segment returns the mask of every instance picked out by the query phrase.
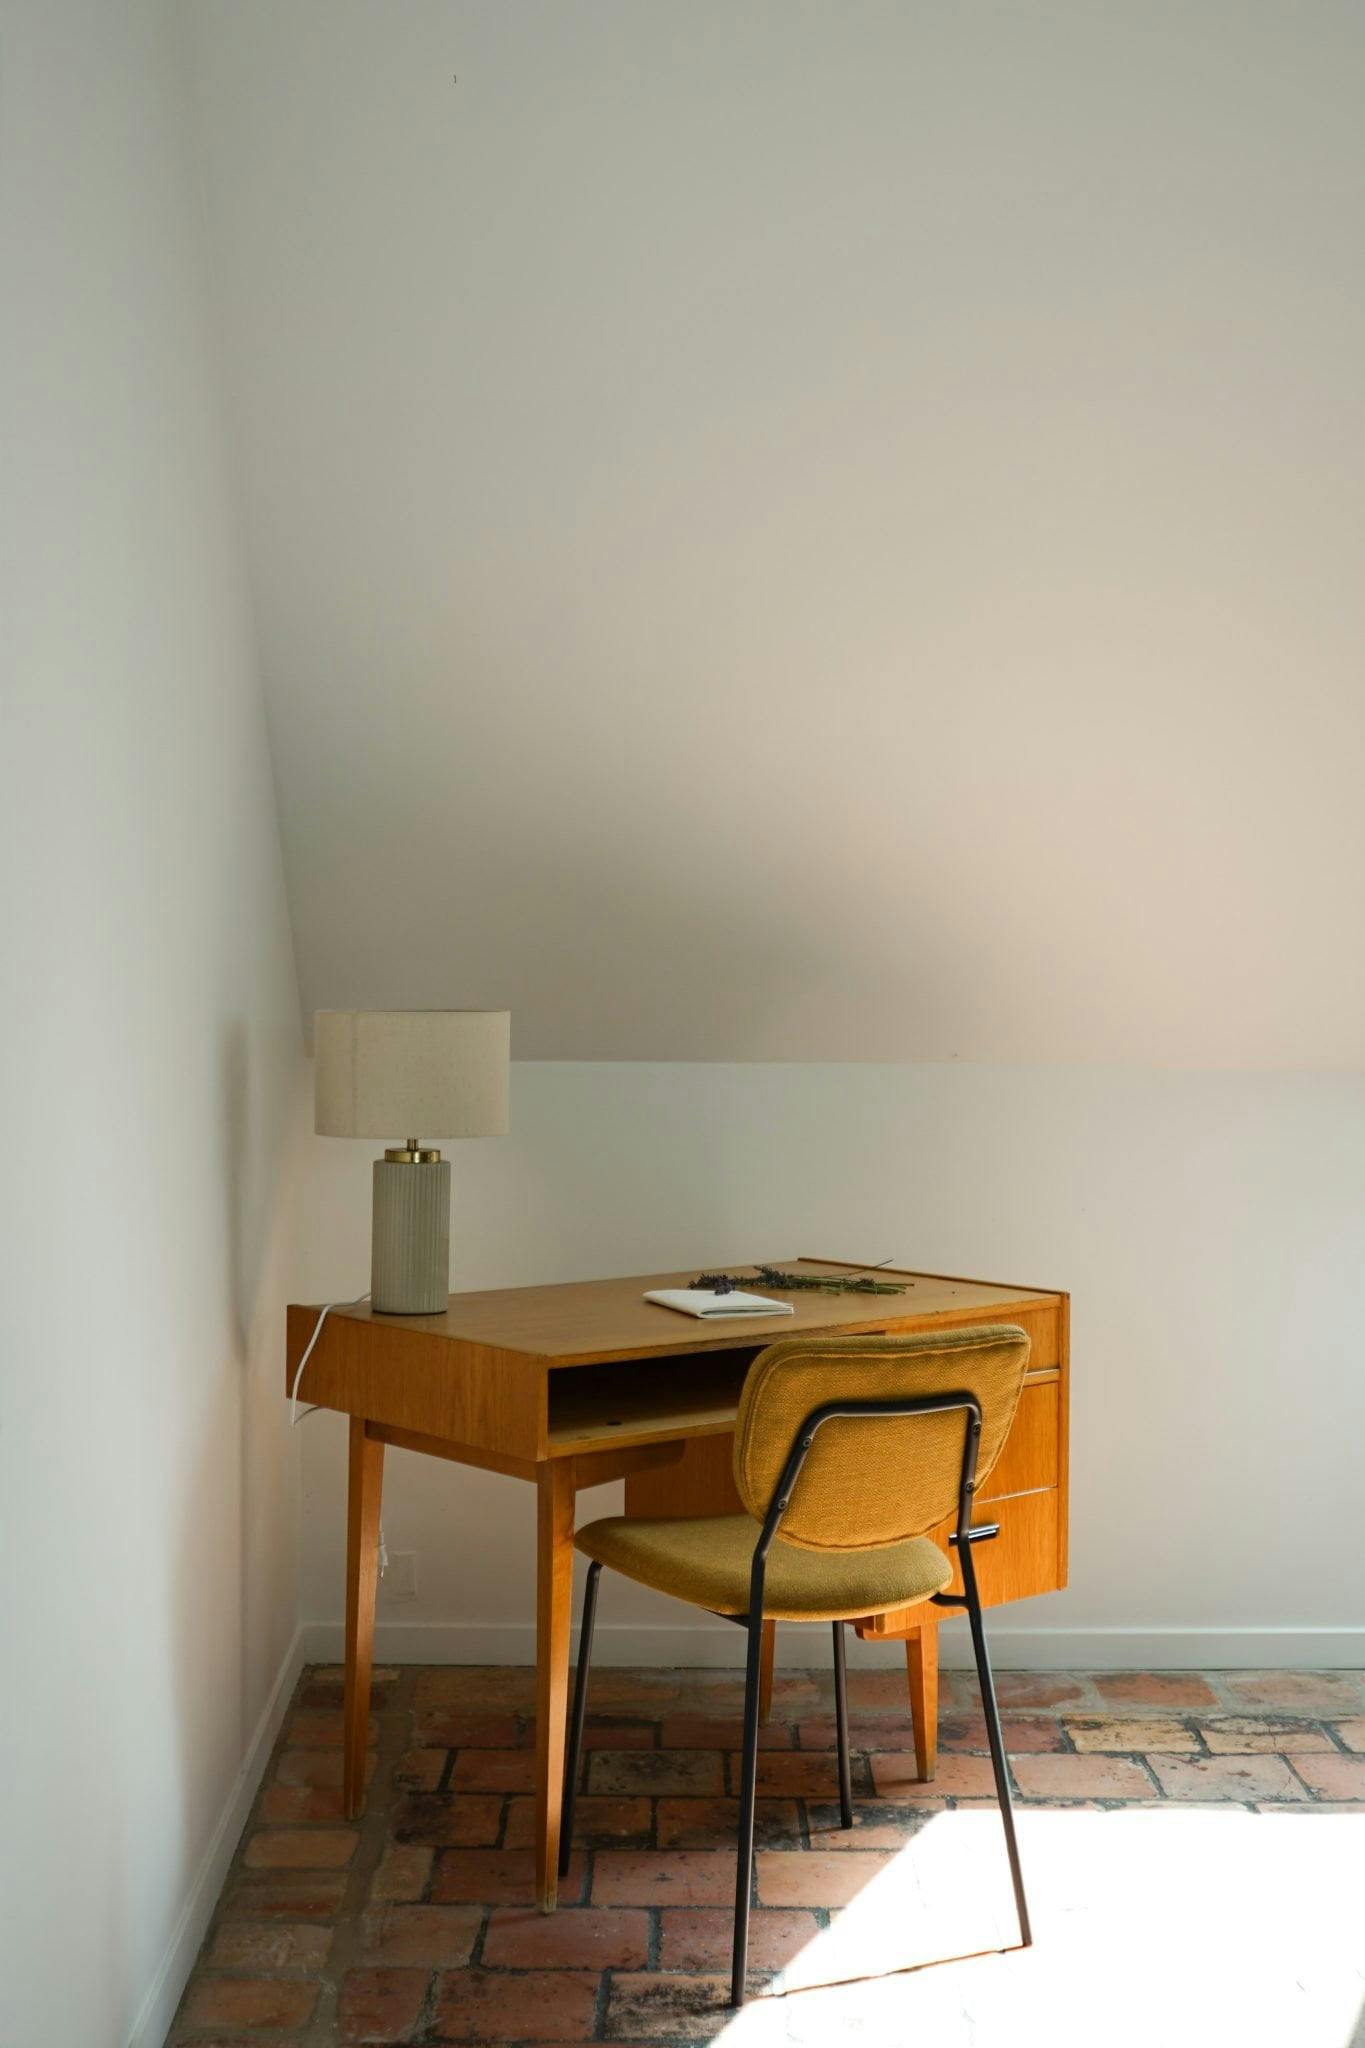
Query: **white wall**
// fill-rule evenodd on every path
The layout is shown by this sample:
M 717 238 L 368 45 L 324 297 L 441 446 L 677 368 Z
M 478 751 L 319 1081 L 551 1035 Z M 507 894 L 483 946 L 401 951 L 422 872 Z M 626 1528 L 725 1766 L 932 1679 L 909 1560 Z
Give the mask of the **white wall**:
M 455 1145 L 454 1286 L 493 1286 L 803 1253 L 876 1260 L 1068 1289 L 1073 1295 L 1072 1576 L 1067 1592 L 1010 1608 L 994 1630 L 1001 1662 L 1052 1665 L 1365 1663 L 1365 1505 L 1358 1472 L 1365 1408 L 1365 1081 L 1356 1076 L 963 1066 L 621 1064 L 517 1064 L 510 1138 Z M 384 1516 L 389 1549 L 418 1552 L 418 1601 L 381 1600 L 382 1647 L 392 1656 L 526 1659 L 532 1654 L 534 1514 L 526 1487 L 391 1451 Z M 307 1281 L 321 1300 L 358 1294 L 368 1277 L 369 1146 L 314 1140 Z M 345 1425 L 320 1413 L 305 1424 L 302 1610 L 314 1649 L 331 1654 L 340 1635 Z M 603 1597 L 603 1653 L 620 1661 L 733 1659 L 732 1631 L 619 1583 Z M 619 1488 L 581 1497 L 580 1519 L 611 1510 Z M 824 1656 L 802 1631 L 788 1630 L 793 1661 Z
M 1350 450 L 1365 427 L 1365 15 L 1324 0 L 793 3 L 789 0 L 195 0 L 196 64 L 305 1004 L 511 1004 L 518 1059 L 619 1062 L 518 1067 L 516 1137 L 458 1153 L 467 1193 L 460 1283 L 541 1279 L 806 1247 L 1056 1282 L 1076 1294 L 1075 1582 L 1066 1597 L 1008 1617 L 1020 1657 L 1358 1656 L 1365 1604 L 1348 1546 L 1362 1535 L 1348 1444 L 1359 1425 L 1365 952 L 1359 945 L 1365 502 Z M 422 1593 L 391 1645 L 523 1653 L 528 1636 L 530 1516 L 513 1486 L 394 1459 L 390 1537 L 421 1552 Z M 313 1292 L 354 1293 L 367 1272 L 366 1148 L 316 1162 Z M 334 1621 L 340 1580 L 337 1426 L 309 1422 L 305 1616 Z
M 1181 1065 L 1359 1066 L 1365 1058 L 1365 949 L 1354 943 L 1365 838 L 1357 771 L 1365 741 L 1362 439 L 1365 434 L 1365 10 L 1330 0 L 314 0 L 197 0 L 201 86 L 305 1005 L 510 1004 L 521 1058 L 1121 1060 Z
M 232 531 L 175 7 L 155 0 L 26 0 L 5 7 L 0 67 L 0 266 L 6 300 L 0 414 L 4 450 L 3 735 L 0 768 L 4 1284 L 0 1294 L 0 1538 L 4 1815 L 0 1875 L 0 2039 L 60 2048 L 158 2048 L 221 1877 L 280 1676 L 295 1653 L 296 1467 L 278 1392 L 289 1249 L 281 1202 L 307 1103 L 296 988 L 252 628 Z

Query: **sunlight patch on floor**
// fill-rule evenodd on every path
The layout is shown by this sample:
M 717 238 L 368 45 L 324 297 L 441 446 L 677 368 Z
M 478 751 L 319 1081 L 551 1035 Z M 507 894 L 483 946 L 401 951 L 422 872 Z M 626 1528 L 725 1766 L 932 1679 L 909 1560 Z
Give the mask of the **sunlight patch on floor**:
M 785 1971 L 770 1995 L 753 2001 L 710 2037 L 730 2048 L 814 2048 L 844 2040 L 869 2048 L 1119 2048 L 1352 2048 L 1365 2039 L 1365 1812 L 1276 1812 L 1164 1805 L 1156 1809 L 1023 1811 L 1018 1823 L 1036 1939 L 1031 1951 L 994 1952 L 1017 1937 L 999 1818 L 992 1808 L 937 1814 Z

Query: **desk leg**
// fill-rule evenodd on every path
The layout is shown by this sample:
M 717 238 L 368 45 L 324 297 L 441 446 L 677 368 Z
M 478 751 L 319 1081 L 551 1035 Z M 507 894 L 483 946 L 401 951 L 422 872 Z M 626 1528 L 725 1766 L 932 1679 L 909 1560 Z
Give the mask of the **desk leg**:
M 359 1816 L 364 1795 L 378 1569 L 378 1541 L 384 1455 L 384 1444 L 367 1436 L 364 1418 L 350 1417 L 343 1753 L 343 1801 L 346 1818 Z
M 542 1912 L 551 1912 L 556 1905 L 565 1750 L 573 1563 L 574 1483 L 571 1458 L 543 1462 L 538 1469 L 538 1518 L 536 1858 L 538 1903 Z
M 936 1772 L 938 1728 L 938 1623 L 926 1622 L 906 1638 L 907 1671 L 918 1777 L 922 1780 L 932 1780 Z

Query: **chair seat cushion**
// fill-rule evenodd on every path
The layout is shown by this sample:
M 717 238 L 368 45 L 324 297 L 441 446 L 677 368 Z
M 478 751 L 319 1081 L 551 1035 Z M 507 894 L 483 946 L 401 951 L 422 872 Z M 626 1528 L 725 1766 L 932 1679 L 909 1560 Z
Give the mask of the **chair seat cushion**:
M 742 1514 L 664 1519 L 617 1516 L 596 1521 L 575 1532 L 576 1547 L 586 1555 L 643 1584 L 716 1613 L 738 1615 L 747 1612 L 752 1555 L 761 1530 L 752 1517 Z M 816 1621 L 855 1618 L 917 1603 L 946 1588 L 952 1579 L 952 1563 L 927 1536 L 875 1549 L 815 1551 L 786 1544 L 777 1536 L 768 1553 L 763 1604 L 764 1615 L 777 1619 Z

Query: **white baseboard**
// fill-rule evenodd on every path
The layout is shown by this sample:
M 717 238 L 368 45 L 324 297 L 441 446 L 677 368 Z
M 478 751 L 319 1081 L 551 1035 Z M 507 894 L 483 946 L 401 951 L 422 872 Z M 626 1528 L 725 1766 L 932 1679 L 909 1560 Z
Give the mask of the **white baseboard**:
M 1365 1668 L 1365 1628 L 1030 1629 L 987 1618 L 992 1660 L 998 1668 L 1044 1670 Z M 380 1621 L 376 1628 L 376 1658 L 389 1663 L 454 1664 L 529 1664 L 535 1661 L 535 1631 L 530 1623 L 476 1624 Z M 657 1627 L 598 1624 L 594 1656 L 611 1666 L 727 1668 L 742 1662 L 738 1630 L 722 1623 Z M 829 1641 L 821 1629 L 779 1628 L 775 1661 L 784 1667 L 824 1667 Z M 305 1661 L 331 1663 L 341 1660 L 344 1630 L 339 1622 L 303 1624 Z M 941 1661 L 951 1667 L 969 1666 L 972 1660 L 965 1623 L 953 1619 L 942 1624 Z M 903 1645 L 864 1643 L 849 1635 L 849 1662 L 869 1666 L 901 1663 Z
M 298 1628 L 294 1634 L 248 1746 L 246 1754 L 177 1921 L 165 1953 L 128 2038 L 128 2048 L 162 2048 L 210 1920 L 304 1662 L 304 1629 Z

